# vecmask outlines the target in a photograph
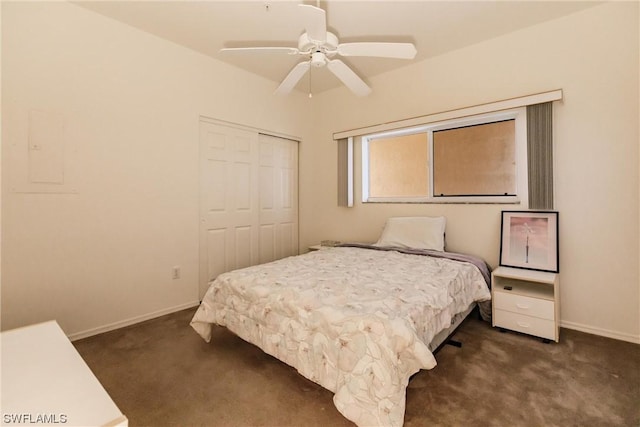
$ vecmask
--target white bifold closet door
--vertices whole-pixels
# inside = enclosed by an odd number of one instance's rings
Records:
[[[259,244],[259,264],[298,254],[298,142],[264,134],[259,134],[259,175],[260,179],[259,190],[259,221],[260,225]]]
[[[199,294],[201,299],[207,289],[209,282],[223,272],[271,261],[298,253],[298,141],[262,134],[254,130],[214,123],[203,119],[200,123],[200,267]]]

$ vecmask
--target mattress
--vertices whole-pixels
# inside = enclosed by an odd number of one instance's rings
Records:
[[[334,247],[222,274],[212,282],[191,323],[192,327],[208,342],[211,338],[211,327],[215,324],[226,327],[240,337],[298,370],[300,374],[335,393],[334,404],[343,415],[360,426],[402,426],[404,418],[406,387],[411,376],[421,369],[430,369],[436,366],[436,361],[428,346],[440,332],[450,327],[457,314],[465,312],[474,302],[490,300],[489,286],[477,265],[445,258],[403,253],[392,250],[373,250],[363,247]]]

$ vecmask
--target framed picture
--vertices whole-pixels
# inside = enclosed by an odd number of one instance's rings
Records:
[[[558,212],[554,211],[502,211],[501,229],[500,266],[504,266],[551,272],[559,272],[558,227]]]

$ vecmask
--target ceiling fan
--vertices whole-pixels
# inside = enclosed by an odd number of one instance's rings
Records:
[[[312,67],[320,68],[325,66],[346,86],[358,96],[364,96],[370,93],[371,89],[349,66],[339,59],[333,59],[336,55],[346,57],[352,56],[393,58],[400,59],[413,59],[417,52],[415,46],[411,43],[369,42],[339,43],[337,36],[326,29],[326,12],[319,7],[300,4],[299,9],[302,15],[305,32],[298,38],[298,47],[261,47],[227,48],[221,49],[221,52],[254,53],[272,53],[304,56],[308,59],[295,65],[278,87],[275,93],[288,94]]]

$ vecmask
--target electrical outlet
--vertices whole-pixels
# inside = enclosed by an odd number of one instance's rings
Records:
[[[180,266],[174,266],[172,269],[172,279],[179,279],[180,277]]]

